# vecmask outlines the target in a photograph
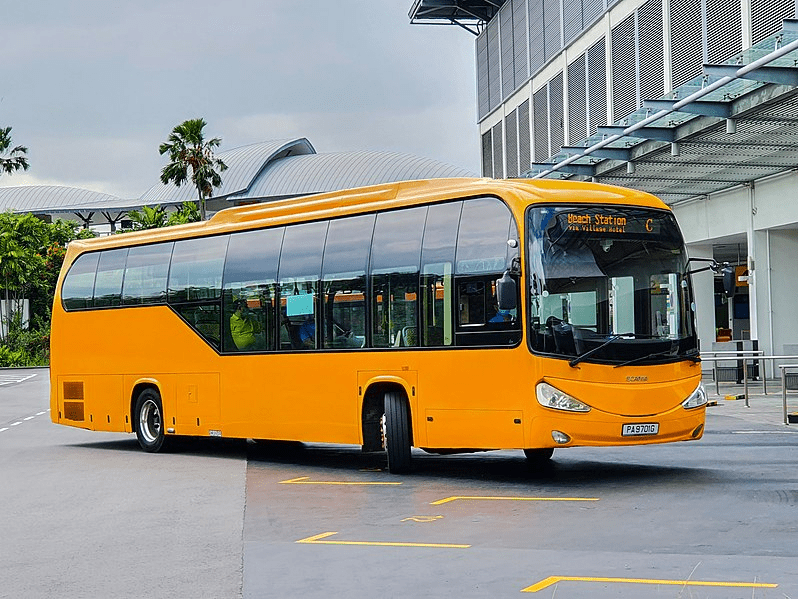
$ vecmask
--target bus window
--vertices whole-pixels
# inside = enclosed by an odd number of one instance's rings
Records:
[[[167,278],[173,242],[142,246],[133,246],[129,251],[125,271],[122,296],[124,305],[130,305],[163,303],[166,299]]]
[[[218,301],[221,295],[222,273],[229,236],[189,239],[175,242],[169,273],[168,302],[177,310],[190,326],[218,350],[221,343],[221,309]]]
[[[66,310],[90,308],[93,294],[96,270],[99,254],[94,253],[80,255],[72,265],[64,280],[62,291],[62,300]]]
[[[121,296],[124,271],[128,253],[128,248],[101,251],[94,288],[94,307],[120,306],[121,302]]]
[[[366,336],[365,302],[366,288],[366,271],[374,226],[375,214],[332,220],[330,224],[324,252],[322,282],[323,320],[323,334],[321,340],[321,348],[361,348],[365,346]]]
[[[221,293],[222,279],[222,273],[229,236],[191,239],[176,242],[172,257],[169,275],[168,296],[169,303],[203,300],[214,300],[219,299]]]
[[[422,346],[445,346],[452,345],[454,340],[453,331],[453,271],[457,234],[462,206],[462,201],[430,206],[426,221],[422,248],[421,291]]]
[[[421,239],[427,211],[427,207],[416,207],[408,209],[381,213],[377,217],[372,247],[371,269],[372,279],[372,342],[375,347],[399,347],[419,345],[417,330],[417,312]]]
[[[224,332],[222,336],[223,352],[266,350],[274,350],[277,346],[277,323],[275,303],[278,265],[285,228],[279,228],[250,231],[231,234],[224,266],[223,287],[223,309],[222,322]],[[236,326],[236,319],[246,319],[244,337],[235,342],[230,321]],[[240,316],[234,316],[240,306]]]
[[[286,228],[280,260],[278,281],[280,297],[281,338],[280,349],[297,350],[317,348],[317,333],[320,327],[317,306],[317,298],[321,268],[321,263],[328,225],[327,221],[294,225]]]
[[[482,198],[464,202],[457,241],[456,268],[458,345],[506,345],[520,341],[520,323],[517,317],[517,309],[500,312],[496,295],[496,280],[513,267],[513,262],[519,251],[517,228],[506,205],[494,198]]]

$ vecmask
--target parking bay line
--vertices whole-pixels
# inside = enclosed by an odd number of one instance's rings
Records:
[[[553,576],[542,580],[535,584],[525,588],[520,592],[531,593],[539,591],[561,582],[572,581],[589,582],[612,583],[642,584],[655,585],[690,586],[725,587],[748,588],[775,588],[779,585],[772,583],[707,581],[687,580],[634,579],[630,578],[591,577]]]
[[[461,549],[470,548],[472,545],[461,544],[423,543],[399,542],[356,541],[347,541],[325,540],[329,537],[338,534],[337,532],[326,532],[296,541],[296,543],[307,544],[347,545],[354,546],[371,546],[394,547],[444,548],[450,548]]]
[[[283,481],[278,484],[302,484],[325,485],[359,486],[367,486],[371,485],[384,486],[392,486],[401,485],[403,482],[391,482],[369,481],[313,481],[307,476]]]
[[[553,497],[523,497],[501,496],[453,496],[447,498],[441,499],[430,503],[430,505],[439,505],[455,501],[462,500],[476,501],[485,500],[514,501],[582,501],[599,501],[599,498],[581,498],[567,497],[563,498]]]

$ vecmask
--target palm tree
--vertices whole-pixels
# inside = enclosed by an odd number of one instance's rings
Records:
[[[167,142],[160,144],[159,151],[160,155],[168,154],[170,162],[162,169],[161,180],[164,184],[172,182],[179,187],[189,179],[188,169],[192,168],[190,178],[198,193],[201,221],[206,219],[205,199],[212,196],[213,189],[220,187],[222,183],[220,173],[228,168],[221,159],[214,157],[213,148],[218,148],[221,142],[221,138],[215,138],[205,141],[203,132],[206,122],[201,118],[187,120],[173,129]]]
[[[8,151],[12,144],[11,133],[12,127],[0,128],[0,175],[4,172],[10,174],[20,169],[26,170],[30,167],[26,156],[24,156],[27,152],[27,148],[23,146],[17,146]]]

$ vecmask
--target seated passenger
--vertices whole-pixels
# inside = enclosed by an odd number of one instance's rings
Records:
[[[255,335],[261,332],[261,324],[249,310],[244,299],[234,301],[235,312],[230,316],[230,330],[232,338],[238,350],[257,349],[256,339]]]

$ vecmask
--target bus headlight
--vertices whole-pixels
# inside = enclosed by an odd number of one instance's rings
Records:
[[[539,404],[545,407],[560,410],[575,412],[588,412],[591,408],[575,398],[544,382],[540,382],[536,387],[536,397]]]
[[[703,384],[700,383],[696,389],[687,399],[682,402],[682,406],[686,409],[698,408],[707,404],[708,400]]]

